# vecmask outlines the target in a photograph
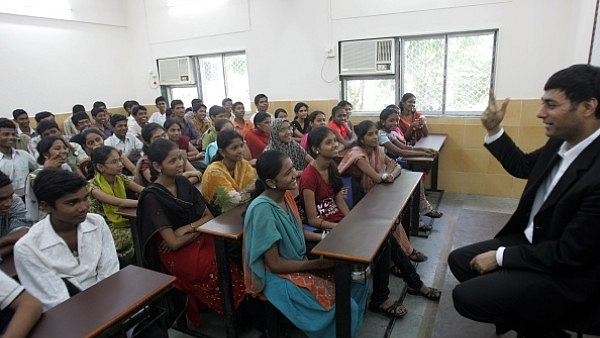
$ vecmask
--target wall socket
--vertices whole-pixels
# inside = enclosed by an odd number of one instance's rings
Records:
[[[335,56],[335,52],[334,48],[328,47],[330,48],[326,48],[325,51],[327,58],[334,58]]]

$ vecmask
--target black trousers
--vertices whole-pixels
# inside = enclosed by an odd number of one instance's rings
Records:
[[[587,293],[581,290],[591,285],[581,285],[577,276],[570,275],[552,275],[535,271],[504,268],[500,268],[492,272],[481,275],[476,271],[471,269],[469,264],[473,257],[481,253],[496,249],[500,246],[525,245],[530,245],[524,235],[518,234],[494,239],[477,243],[454,250],[448,257],[448,265],[453,274],[461,283],[455,287],[452,294],[455,308],[462,316],[481,322],[493,323],[514,329],[518,329],[524,325],[536,329],[552,327],[561,328],[564,324],[577,320],[578,316],[591,310],[589,299],[574,300],[575,295]],[[528,335],[535,338],[535,333]]]
[[[412,288],[419,289],[422,287],[423,283],[408,257],[403,251],[396,240],[390,235],[389,235],[377,254],[373,267],[372,276],[373,274],[373,292],[371,296],[371,303],[375,305],[379,305],[383,303],[388,299],[390,291],[389,290],[390,261],[393,261],[396,266],[402,271],[403,279],[408,286]]]

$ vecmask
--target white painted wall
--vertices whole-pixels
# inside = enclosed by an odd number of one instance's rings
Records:
[[[327,59],[324,52],[327,47],[337,48],[337,41],[364,38],[427,34],[496,28],[500,28],[496,84],[498,97],[535,98],[540,96],[543,83],[550,74],[571,64],[587,62],[596,0],[384,0],[374,1],[352,0],[187,0],[190,5],[183,11],[171,10],[166,0],[103,0],[102,7],[94,0],[66,0],[72,3],[73,16],[69,19],[50,19],[7,14],[0,14],[0,73],[2,77],[0,88],[4,94],[0,104],[0,116],[9,116],[13,108],[22,107],[32,113],[45,109],[57,112],[69,111],[72,104],[81,103],[89,108],[95,99],[104,100],[110,106],[120,106],[127,98],[150,104],[160,92],[149,84],[156,58],[217,53],[243,50],[247,53],[251,93],[267,92],[271,100],[309,100],[334,99],[339,96],[337,59]]]

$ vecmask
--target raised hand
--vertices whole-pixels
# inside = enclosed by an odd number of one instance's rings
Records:
[[[493,135],[500,131],[500,124],[504,117],[506,112],[506,108],[510,100],[509,98],[505,98],[499,110],[496,105],[496,101],[495,96],[492,89],[490,89],[489,94],[488,106],[485,110],[481,115],[481,120],[482,124],[487,131],[489,135]]]

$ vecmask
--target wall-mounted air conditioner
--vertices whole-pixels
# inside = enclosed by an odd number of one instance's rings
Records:
[[[395,51],[394,44],[395,40],[391,37],[386,39],[359,40],[357,41],[346,41],[340,42],[340,75],[366,75],[391,74],[395,74]]]
[[[163,85],[180,85],[195,84],[195,80],[192,57],[182,57],[181,58],[163,59],[158,59],[158,65],[160,84]]]

